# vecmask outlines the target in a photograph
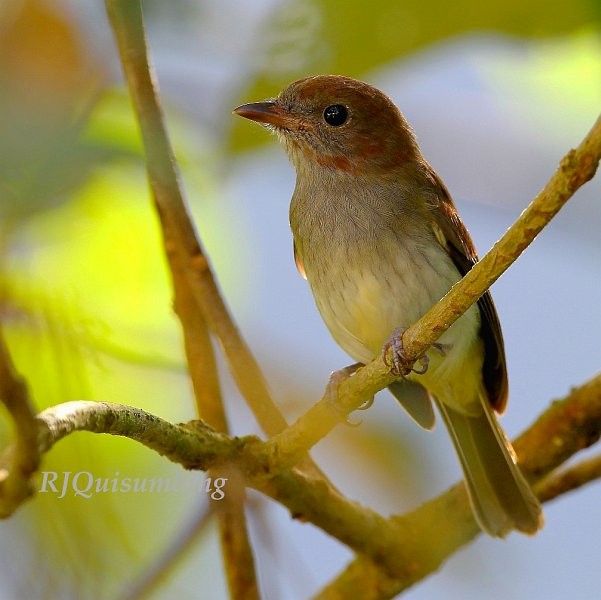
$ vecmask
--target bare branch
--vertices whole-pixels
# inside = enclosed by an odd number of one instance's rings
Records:
[[[541,501],[546,502],[566,493],[577,489],[585,485],[601,478],[601,454],[586,460],[585,460],[558,473],[553,473],[539,483],[535,488],[536,493]]]
[[[577,148],[569,151],[560,162],[560,165],[543,189],[532,201],[515,222],[495,244],[491,250],[451,289],[449,293],[416,323],[407,330],[403,337],[405,352],[415,359],[421,355],[509,268],[547,225],[579,188],[594,177],[601,158],[601,115]]]
[[[237,377],[241,391],[247,394],[251,406],[262,415],[261,425],[267,429],[280,430],[286,423],[269,397],[266,385],[252,355],[239,335],[221,298],[206,258],[188,214],[178,179],[173,154],[163,121],[158,99],[158,89],[152,78],[140,2],[135,0],[107,0],[107,6],[134,104],[142,130],[149,176],[157,210],[161,221],[165,248],[174,287],[174,307],[182,325],[187,361],[195,396],[198,416],[219,432],[228,433],[228,424],[222,400],[215,358],[206,319],[211,322],[218,335],[224,335],[238,354],[230,360],[234,376],[246,366],[246,372]],[[218,514],[221,544],[230,592],[232,598],[254,600],[259,598],[253,555],[249,539],[244,509],[245,491],[242,480],[233,471],[229,478],[229,494],[221,501],[212,505]]]

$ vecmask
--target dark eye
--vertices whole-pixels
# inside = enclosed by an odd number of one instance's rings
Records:
[[[346,121],[348,117],[348,113],[347,108],[343,105],[338,104],[334,104],[329,106],[324,110],[323,117],[326,123],[332,126],[339,126],[343,125]]]

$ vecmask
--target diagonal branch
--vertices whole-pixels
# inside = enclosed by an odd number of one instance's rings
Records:
[[[157,210],[161,221],[165,248],[174,290],[174,308],[182,326],[186,357],[195,397],[198,416],[219,432],[228,433],[228,424],[222,400],[216,362],[206,319],[206,309],[199,300],[207,298],[207,290],[213,297],[209,307],[220,309],[221,321],[213,317],[213,322],[232,324],[225,306],[220,300],[217,288],[186,209],[177,176],[173,154],[163,122],[158,100],[158,92],[150,74],[150,64],[140,1],[112,0],[106,3],[112,26],[119,45],[120,54],[134,103],[142,129],[149,176]],[[245,493],[243,482],[233,470],[229,475],[230,493],[220,502],[210,501],[218,516],[221,545],[231,598],[253,600],[259,599],[256,573],[244,509]],[[250,381],[257,381],[254,391],[258,394],[254,404],[265,413],[263,425],[267,427],[284,427],[285,423],[271,402],[257,366],[242,339],[233,338],[253,377]],[[201,281],[205,283],[202,293],[195,293],[191,280],[198,279],[198,269],[191,270],[191,266],[204,265]],[[236,328],[230,327],[230,335],[237,335]],[[194,256],[193,262],[186,260]]]
[[[406,354],[415,359],[422,354],[505,272],[534,240],[578,189],[594,177],[601,158],[601,114],[578,147],[569,151],[563,158],[552,177],[515,222],[495,244],[492,248],[449,293],[415,324],[405,332],[403,337]]]
[[[200,243],[186,206],[179,182],[175,161],[156,94],[157,85],[152,76],[149,66],[139,0],[106,0],[107,9],[114,30],[136,114],[140,124],[145,151],[148,174],[155,204],[163,230],[165,249],[178,253],[180,257],[192,296],[210,328],[220,341],[237,385],[249,404],[264,431],[271,435],[285,428],[288,424],[270,397],[265,380],[249,348],[235,325],[220,293],[206,255]]]
[[[175,294],[174,307],[182,325],[187,362],[195,397],[197,415],[218,432],[229,434],[229,428],[223,403],[214,352],[206,322],[197,308],[182,270],[178,255],[171,253],[170,262]],[[244,483],[235,468],[221,467],[229,472],[217,475],[212,469],[208,473],[210,477],[227,477],[229,492],[222,500],[210,500],[212,510],[217,513],[221,546],[230,595],[234,599],[258,600],[259,594],[253,554],[249,536],[245,510],[245,492]],[[179,535],[167,561],[163,563],[166,567],[176,562],[178,549],[181,557],[196,536],[203,534],[204,528],[200,527],[189,529],[187,524],[186,531]]]
[[[544,502],[549,501],[565,493],[578,489],[583,486],[596,480],[601,479],[601,454],[587,460],[584,460],[558,473],[553,473],[539,483],[535,488],[535,490],[540,500]]]
[[[360,556],[351,562],[344,571],[316,597],[322,600],[332,600],[342,598],[346,600],[384,600],[395,596],[438,569],[447,558],[478,535],[479,530],[473,518],[464,486],[460,482],[439,497],[425,503],[414,511],[393,520],[404,530],[405,557],[397,556],[397,561],[403,558],[410,567],[404,574],[398,570],[393,576],[384,563],[373,560],[373,556]],[[554,401],[532,426],[515,440],[514,446],[522,471],[535,484],[542,479],[575,453],[596,443],[601,436],[601,373],[560,400]],[[534,487],[542,501],[550,499],[543,484]],[[561,491],[567,491],[570,486],[565,486]]]
[[[601,159],[601,118],[600,116],[580,145],[565,156],[549,182],[487,254],[435,305],[423,317],[403,333],[404,352],[410,361],[414,361],[428,349],[508,268],[551,220],[577,189],[593,177]],[[295,464],[301,456],[326,435],[350,413],[395,379],[386,363],[381,355],[338,386],[338,399],[335,403],[325,396],[286,430],[275,436],[269,442],[269,449],[278,460],[290,465]]]

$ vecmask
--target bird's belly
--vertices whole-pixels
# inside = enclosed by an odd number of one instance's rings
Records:
[[[395,328],[409,326],[415,322],[448,291],[459,278],[456,268],[441,248],[409,252],[397,245],[393,248],[380,246],[376,252],[370,252],[362,258],[354,256],[349,260],[346,253],[334,253],[326,270],[313,277],[311,273],[307,273],[318,308],[327,326],[337,343],[354,359],[361,362],[367,362],[377,356]],[[479,316],[477,308],[473,308],[444,334],[439,341],[451,346],[452,350],[447,358],[445,367],[452,367],[454,355],[464,354],[463,342],[474,341],[479,324]],[[439,362],[435,355],[432,367],[436,369]]]
[[[315,299],[319,310],[333,337],[342,348],[357,361],[366,362],[374,358],[397,326],[406,326],[419,318],[419,300],[415,296],[414,290],[404,289],[382,273],[375,273],[371,271],[349,269],[339,273],[335,291],[323,293],[318,289],[314,291]]]

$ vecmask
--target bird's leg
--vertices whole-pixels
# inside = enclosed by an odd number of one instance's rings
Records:
[[[429,366],[429,358],[425,353],[420,356],[413,362],[409,361],[406,357],[402,338],[405,331],[404,327],[398,327],[393,332],[390,338],[384,345],[382,350],[384,363],[389,367],[392,374],[398,377],[404,378],[412,372],[419,375],[425,374]],[[431,347],[444,357],[451,346],[447,344],[435,343]],[[420,366],[417,369],[415,366],[418,362]]]
[[[328,381],[324,395],[333,405],[337,407],[338,393],[338,387],[342,381],[346,380],[365,364],[358,362],[333,372],[332,372]],[[362,410],[368,409],[373,403],[375,397],[371,397],[357,409]],[[360,424],[360,422],[354,423],[348,420],[348,417],[345,422],[351,426],[356,426]]]

